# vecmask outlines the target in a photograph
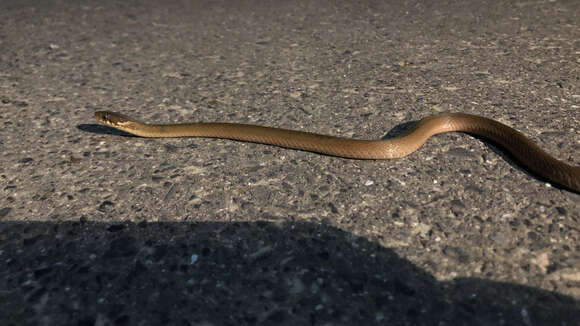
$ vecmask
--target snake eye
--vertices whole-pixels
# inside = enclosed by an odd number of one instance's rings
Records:
[[[108,112],[106,112],[104,117],[108,124],[109,123],[110,125],[114,125],[118,122],[115,120],[115,116],[111,114]]]
[[[113,120],[114,116],[111,115],[110,112],[103,111],[99,111],[95,113],[95,118],[101,122],[109,125],[113,124]]]

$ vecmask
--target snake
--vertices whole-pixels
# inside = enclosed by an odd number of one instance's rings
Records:
[[[402,158],[416,151],[433,135],[449,132],[462,132],[486,139],[500,146],[527,170],[539,178],[573,192],[580,193],[580,166],[574,166],[553,157],[520,132],[498,121],[481,116],[464,113],[439,113],[422,118],[404,133],[394,138],[375,140],[351,139],[293,130],[238,123],[193,123],[171,124],[151,124],[142,122],[123,114],[107,111],[97,111],[93,115],[98,122],[130,134],[141,137],[196,137],[217,138],[264,144],[352,159],[376,160]]]

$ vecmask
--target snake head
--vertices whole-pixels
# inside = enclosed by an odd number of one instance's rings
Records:
[[[114,127],[122,127],[126,125],[131,122],[133,122],[131,118],[125,115],[118,113],[107,111],[99,111],[94,113],[94,118],[98,121],[107,125]]]

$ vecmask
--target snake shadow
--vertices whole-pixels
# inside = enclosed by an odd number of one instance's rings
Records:
[[[304,222],[271,223],[265,222],[219,223],[143,222],[139,223],[89,222],[82,218],[75,222],[40,222],[0,221],[0,303],[0,319],[3,325],[31,325],[50,320],[52,324],[67,325],[316,325],[576,325],[580,317],[580,302],[571,297],[549,291],[507,282],[498,282],[476,278],[456,278],[450,281],[439,281],[430,274],[388,248],[369,240],[323,224]]]
[[[514,156],[501,145],[490,139],[477,135],[472,134],[468,132],[456,132],[458,133],[462,133],[470,136],[480,141],[490,150],[499,156],[513,168],[518,171],[530,177],[549,184],[553,187],[557,189],[563,190],[577,194],[580,194],[580,192],[562,185],[554,183],[526,168],[524,164]],[[384,140],[403,136],[411,130],[412,128],[419,120],[402,123],[394,127],[384,135],[381,139]],[[438,136],[437,134],[426,141],[428,141]]]
[[[108,126],[97,124],[80,124],[76,126],[76,128],[84,132],[89,132],[89,133],[105,135],[105,134],[110,135],[120,136],[127,137],[138,137],[133,135],[117,129]]]
[[[524,167],[523,167],[519,161],[508,152],[500,145],[487,138],[472,134],[464,132],[455,132],[458,133],[462,133],[470,136],[478,140],[487,146],[486,147],[503,158],[505,161],[513,167],[526,174],[535,178],[539,178],[538,176],[529,171]],[[386,140],[403,136],[412,130],[412,128],[419,120],[404,122],[400,124],[395,126],[384,135],[380,140]],[[426,141],[428,142],[440,135],[435,135]]]

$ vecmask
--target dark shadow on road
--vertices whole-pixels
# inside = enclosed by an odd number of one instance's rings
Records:
[[[580,319],[580,303],[572,298],[552,292],[520,285],[469,278],[440,282],[390,249],[332,227],[309,223],[166,223],[10,222],[0,222],[0,319],[3,325],[30,325],[44,323],[59,325],[246,325],[266,324],[289,325],[575,325]]]

